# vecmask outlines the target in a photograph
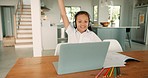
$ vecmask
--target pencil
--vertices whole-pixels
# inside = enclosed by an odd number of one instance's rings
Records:
[[[111,77],[114,69],[114,67],[112,67],[109,77]]]
[[[109,67],[104,75],[104,77],[106,77],[108,73],[110,70],[110,69]]]
[[[120,76],[121,75],[120,71],[120,67],[117,67],[117,75]]]
[[[114,78],[116,78],[117,74],[116,70],[116,66],[114,69]]]
[[[105,69],[104,67],[95,77],[96,78],[98,78]]]
[[[109,77],[109,76],[111,72],[112,68],[111,66],[109,73],[108,71],[107,77]]]

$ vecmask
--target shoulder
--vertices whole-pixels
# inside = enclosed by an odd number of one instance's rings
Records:
[[[92,31],[88,30],[88,34],[89,33],[93,35],[97,35]]]
[[[87,30],[87,35],[89,35],[91,37],[96,37],[97,36],[93,31]]]
[[[89,31],[90,36],[93,40],[94,41],[101,42],[102,41],[97,34],[96,35],[93,31]]]

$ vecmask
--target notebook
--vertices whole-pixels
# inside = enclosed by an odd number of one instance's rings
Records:
[[[56,70],[59,75],[61,74],[65,74],[77,72],[86,71],[91,70],[98,69],[102,68],[104,63],[107,52],[108,52],[109,42],[90,42],[88,43],[67,43],[61,44],[59,52],[59,61],[53,63]]]

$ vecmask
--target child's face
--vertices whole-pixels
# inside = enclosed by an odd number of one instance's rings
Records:
[[[76,22],[77,26],[77,30],[82,33],[86,31],[87,28],[88,30],[89,19],[87,15],[83,14],[79,15],[78,14]]]

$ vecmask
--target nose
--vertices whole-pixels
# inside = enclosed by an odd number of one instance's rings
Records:
[[[81,25],[86,25],[87,23],[86,22],[82,22]]]

